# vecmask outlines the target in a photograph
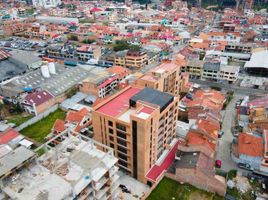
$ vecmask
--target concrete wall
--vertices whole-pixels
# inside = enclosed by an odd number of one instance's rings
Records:
[[[57,104],[53,106],[46,110],[45,112],[41,113],[25,122],[19,126],[15,128],[16,131],[20,131],[25,128],[39,121],[47,116],[51,113],[55,111],[59,108],[59,105]]]

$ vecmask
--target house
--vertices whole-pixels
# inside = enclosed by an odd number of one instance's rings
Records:
[[[15,129],[11,128],[10,126],[6,124],[0,123],[0,145],[4,145],[6,144],[12,147],[19,145],[19,143],[24,137],[18,133]]]
[[[72,129],[69,131],[77,133],[86,133],[87,129],[91,124],[91,116],[90,111],[85,108],[83,108],[78,111],[68,111],[65,120],[57,119],[54,124],[52,130],[52,134],[53,136],[58,135],[65,131],[67,129]]]
[[[43,91],[38,91],[31,93],[22,96],[22,100],[20,102],[21,105],[24,109],[27,112],[34,115],[37,115],[45,111],[57,103],[56,97],[46,90],[41,90]]]
[[[250,164],[250,166],[254,168],[254,169],[259,171],[262,160],[264,152],[264,149],[263,138],[259,136],[251,134],[245,133],[240,133],[238,136],[237,152],[233,153],[235,154],[237,153],[236,157],[238,158],[233,160],[241,163],[245,163]]]
[[[215,167],[214,168],[215,163],[213,159],[212,159],[207,155],[199,151],[189,151],[185,152],[178,150],[176,154],[175,160],[172,165],[167,171],[166,176],[178,182],[185,182],[190,184],[198,188],[224,196],[226,192],[227,186],[225,178],[216,174]]]

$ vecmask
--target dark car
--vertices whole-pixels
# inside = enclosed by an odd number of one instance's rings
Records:
[[[127,193],[131,193],[130,189],[126,188],[128,187],[122,184],[119,185],[119,186],[122,190],[122,192]]]
[[[238,167],[242,169],[244,169],[252,171],[255,170],[248,164],[242,163],[238,163]]]

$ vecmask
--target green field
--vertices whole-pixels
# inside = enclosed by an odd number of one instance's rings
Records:
[[[21,134],[30,138],[34,140],[39,143],[44,143],[45,141],[45,137],[50,133],[56,119],[65,119],[66,113],[63,111],[59,109],[54,112],[50,114],[46,117],[39,121],[34,124],[31,125],[20,131]]]
[[[168,178],[164,177],[162,180],[155,189],[150,195],[147,199],[148,200],[223,200],[224,198],[209,192],[203,191],[189,184],[180,184],[177,182]]]
[[[17,126],[21,125],[22,124],[32,118],[32,116],[27,116],[15,115],[11,117],[10,116],[10,120],[9,118],[8,121],[9,123],[13,123]]]

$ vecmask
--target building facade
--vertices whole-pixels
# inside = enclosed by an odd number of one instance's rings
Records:
[[[182,81],[183,77],[180,68],[180,66],[174,63],[170,62],[165,62],[153,69],[148,73],[144,75],[139,79],[138,79],[136,84],[139,86],[143,87],[147,87],[151,88],[156,89],[162,92],[166,92],[176,96],[179,95],[182,87]]]
[[[150,88],[127,87],[122,91],[96,106],[92,114],[92,121],[94,132],[94,139],[113,148],[118,159],[118,165],[134,177],[145,183],[147,182],[146,175],[149,170],[157,161],[161,156],[165,150],[169,149],[171,144],[175,137],[176,133],[176,126],[177,110],[179,98]]]

